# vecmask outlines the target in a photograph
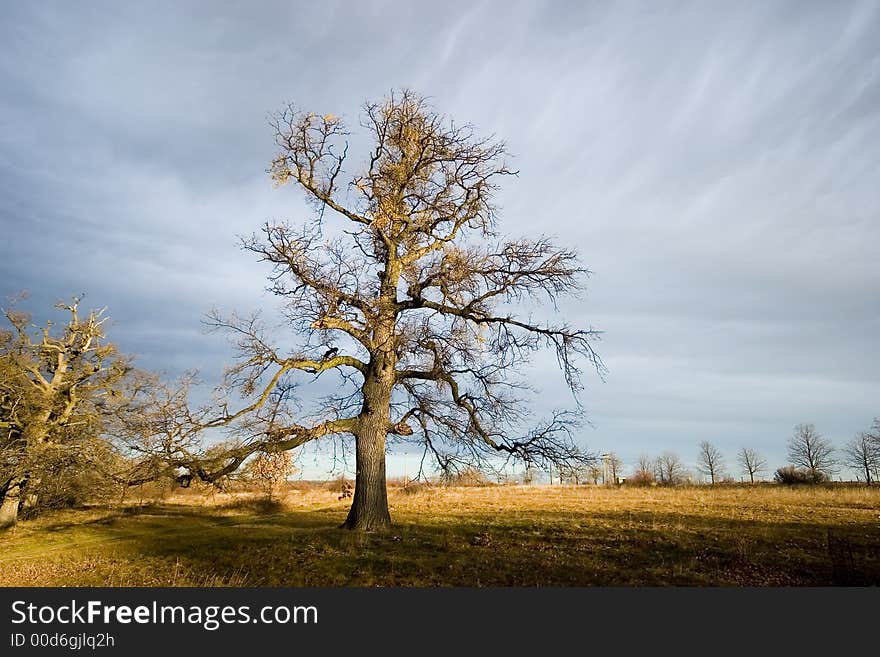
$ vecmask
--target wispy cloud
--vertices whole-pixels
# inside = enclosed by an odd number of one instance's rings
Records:
[[[359,105],[399,86],[414,86],[446,113],[506,139],[521,175],[501,192],[502,226],[513,234],[545,232],[579,248],[594,274],[585,298],[567,306],[569,316],[607,330],[602,352],[611,370],[607,383],[590,382],[587,401],[596,425],[584,438],[601,449],[616,449],[629,458],[673,447],[690,459],[700,439],[716,439],[729,450],[749,444],[780,464],[791,425],[810,420],[841,443],[880,414],[880,351],[875,347],[880,328],[880,185],[880,11],[876,3],[682,3],[661,9],[651,3],[467,3],[439,6],[410,3],[293,3],[164,5],[20,3],[7,8],[0,37],[0,221],[3,225],[0,271],[7,293],[30,288],[38,311],[57,298],[84,291],[96,305],[110,305],[122,346],[140,353],[142,366],[173,371],[197,366],[215,375],[227,354],[221,338],[201,334],[199,320],[211,306],[246,309],[273,304],[263,291],[265,270],[237,248],[235,235],[252,233],[267,218],[302,220],[310,211],[291,188],[274,189],[264,172],[274,151],[265,116],[289,99],[306,108],[342,114],[356,127]],[[558,390],[551,358],[535,364],[547,396],[534,400],[540,410]]]

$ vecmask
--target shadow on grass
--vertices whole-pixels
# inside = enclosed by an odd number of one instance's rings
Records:
[[[81,525],[94,543],[113,542],[113,557],[123,570],[127,561],[147,560],[158,565],[175,564],[219,581],[229,572],[243,573],[248,586],[517,586],[679,585],[773,586],[880,585],[880,529],[876,524],[778,523],[648,511],[588,512],[518,511],[514,513],[424,516],[402,513],[390,534],[356,534],[338,528],[346,512],[338,506],[304,511],[275,511],[276,507],[259,508],[236,504],[228,507],[205,507],[158,504]],[[65,558],[76,558],[75,547],[65,547]],[[47,531],[60,531],[76,524],[49,526]]]

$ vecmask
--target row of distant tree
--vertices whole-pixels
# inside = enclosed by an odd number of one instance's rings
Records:
[[[838,450],[829,440],[819,433],[814,424],[797,424],[787,444],[789,464],[777,468],[773,473],[774,481],[786,484],[827,482],[844,467],[853,470],[858,480],[870,485],[880,479],[880,418],[876,418],[870,430],[861,432]],[[751,483],[762,480],[769,472],[766,458],[757,449],[742,447],[735,457],[735,470],[731,472],[730,463],[721,450],[709,441],[702,441],[699,445],[696,464],[696,471],[711,484],[735,481],[734,472]],[[640,456],[627,482],[645,485],[651,484],[672,485],[690,482],[692,477],[681,458],[673,452],[665,452],[656,458]],[[616,472],[620,469],[620,461],[615,454],[604,454],[603,480],[608,480],[608,470],[612,471],[613,481],[618,481]]]

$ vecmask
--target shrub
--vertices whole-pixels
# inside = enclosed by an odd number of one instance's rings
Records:
[[[268,501],[272,499],[282,483],[286,482],[288,477],[296,471],[293,455],[288,451],[266,453],[262,452],[253,457],[244,468],[244,476],[260,489]]]
[[[821,471],[802,468],[790,465],[779,468],[774,472],[774,479],[778,484],[793,485],[813,485],[827,482],[829,479],[827,475]]]
[[[638,469],[630,477],[626,478],[625,483],[626,485],[641,486],[648,486],[657,484],[654,474],[647,470]]]

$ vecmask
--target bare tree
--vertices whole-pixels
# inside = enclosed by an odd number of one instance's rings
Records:
[[[601,455],[602,461],[602,480],[603,484],[617,484],[622,470],[623,465],[621,459],[613,452],[609,452]]]
[[[722,453],[713,445],[707,441],[702,441],[699,446],[697,468],[699,472],[710,477],[710,482],[713,486],[716,482],[716,479],[722,476],[724,467],[724,459]]]
[[[572,463],[572,464],[560,466],[558,471],[559,475],[560,483],[568,483],[578,485],[592,479],[593,471],[597,466],[594,464],[585,464]]]
[[[515,374],[539,348],[553,348],[566,383],[575,394],[581,391],[580,358],[602,373],[604,367],[592,346],[599,332],[516,316],[515,304],[577,293],[587,272],[573,250],[555,247],[548,238],[503,240],[495,232],[496,210],[492,199],[499,180],[514,173],[504,162],[505,145],[436,114],[421,97],[406,91],[365,106],[362,124],[374,141],[363,170],[347,176],[348,134],[340,118],[285,108],[272,119],[279,151],[270,169],[277,184],[296,183],[316,208],[317,220],[304,226],[266,224],[259,235],[245,240],[243,246],[273,267],[269,289],[284,301],[283,311],[300,343],[287,353],[272,345],[258,317],[212,316],[212,324],[235,335],[240,359],[228,373],[227,383],[256,398],[246,412],[222,412],[213,425],[237,423],[249,417],[251,432],[226,450],[227,460],[214,469],[177,459],[207,481],[236,469],[251,452],[287,450],[329,436],[355,437],[356,492],[344,528],[382,531],[390,526],[385,479],[385,455],[388,442],[416,441],[444,473],[514,458],[546,468],[593,462],[594,456],[577,447],[570,434],[578,413],[559,411],[531,430],[521,430],[528,416],[517,393],[528,387]],[[323,401],[315,416],[293,420],[276,412],[290,402],[303,374],[313,379],[329,372],[338,379],[340,392]],[[266,400],[281,386],[286,391],[272,412],[265,412]]]
[[[766,460],[754,449],[743,447],[738,455],[738,461],[741,468],[744,473],[748,474],[751,483],[755,483],[755,475],[766,470]]]
[[[602,478],[603,474],[603,469],[599,465],[594,463],[586,467],[587,475],[587,479],[593,486],[597,485]]]
[[[687,477],[687,471],[680,459],[677,455],[671,452],[665,452],[655,460],[655,473],[658,483],[665,485],[677,485],[683,483]]]
[[[817,432],[814,424],[799,424],[794,427],[794,432],[788,443],[788,455],[792,464],[805,468],[815,475],[829,476],[834,470],[835,462],[833,457],[834,449],[832,445]]]
[[[647,455],[641,455],[638,460],[631,476],[632,483],[642,485],[649,484],[655,481],[656,462]]]
[[[38,493],[41,481],[61,470],[107,467],[110,456],[99,438],[105,418],[121,399],[121,385],[133,369],[128,359],[120,355],[115,345],[106,341],[103,326],[107,320],[104,311],[93,311],[83,318],[79,311],[79,297],[70,303],[55,306],[67,314],[67,322],[56,332],[52,321],[41,327],[33,326],[29,315],[9,309],[3,311],[11,329],[0,333],[0,500],[0,528],[15,525],[23,496]]]
[[[608,463],[611,471],[612,481],[615,485],[619,483],[622,477],[623,471],[623,462],[615,452],[611,452],[608,459]]]
[[[880,444],[870,432],[862,432],[845,445],[842,451],[843,453],[844,464],[852,468],[864,476],[865,483],[870,486],[877,477],[880,470]]]

